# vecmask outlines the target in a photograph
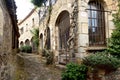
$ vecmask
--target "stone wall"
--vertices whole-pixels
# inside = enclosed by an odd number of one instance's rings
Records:
[[[11,20],[9,14],[5,5],[5,2],[2,0],[0,0],[0,17],[1,15],[0,20],[0,33],[1,31],[0,38],[0,45],[1,43],[0,48],[1,46],[0,55],[1,60],[0,63],[0,80],[9,80],[10,78],[10,74],[9,76],[10,72],[9,70],[10,67],[8,62],[9,60],[9,56],[11,52],[12,48],[12,34],[11,36],[12,32],[11,29],[12,31],[12,27]]]
[[[13,34],[12,33],[12,29],[13,31],[17,30],[14,28],[17,26],[13,26],[13,21],[11,20],[13,20],[10,15],[10,13],[8,9],[6,1],[8,0],[0,0],[0,80],[11,80],[12,74],[11,75],[12,70],[10,69],[12,69],[12,65],[10,61],[11,61],[12,57],[11,58],[12,48],[13,50],[12,45],[14,45],[13,43],[13,39],[16,43],[17,38],[16,41],[13,37],[13,35],[16,37],[17,32],[16,34]],[[11,5],[13,4],[8,4]],[[15,50],[15,47],[14,48]]]
[[[77,58],[80,59],[88,55],[88,53],[95,51],[100,51],[106,49],[106,45],[102,46],[89,46],[89,34],[88,29],[89,31],[88,24],[88,4],[90,0],[56,0],[56,2],[52,7],[52,9],[50,15],[49,14],[49,9],[48,11],[48,15],[47,13],[41,21],[40,19],[40,24],[39,26],[37,22],[36,25],[38,25],[39,29],[39,35],[43,34],[43,40],[42,45],[40,43],[40,46],[43,46],[44,47],[47,40],[46,32],[46,28],[49,27],[50,31],[50,39],[51,51],[52,49],[55,53],[55,57],[57,58],[59,57],[60,43],[60,38],[59,31],[58,27],[57,22],[59,22],[59,18],[61,17],[61,14],[64,15],[64,13],[62,14],[63,11],[65,11],[69,13],[70,21],[70,33],[69,38],[66,42],[72,45],[65,45],[70,47],[69,51],[70,51],[75,54],[76,54]],[[104,6],[105,12],[105,36],[106,42],[107,44],[107,39],[110,38],[113,28],[114,30],[114,25],[112,21],[113,18],[112,15],[115,11],[114,11],[116,7],[116,1],[110,0],[100,0],[101,3],[102,1]],[[30,19],[34,16],[37,16],[37,14],[33,13],[35,14],[31,14],[21,25],[21,27],[26,27],[26,23],[30,24],[30,28],[31,27],[31,23],[30,23],[32,19]],[[31,35],[27,32],[26,32],[21,36],[20,40],[25,39],[23,40],[24,42],[26,38],[32,39],[30,38],[32,37],[28,35]],[[38,18],[36,17],[35,19],[37,20]],[[40,47],[38,48],[41,49]]]
[[[105,80],[120,80],[120,69],[118,69],[118,70],[110,73],[105,76]]]

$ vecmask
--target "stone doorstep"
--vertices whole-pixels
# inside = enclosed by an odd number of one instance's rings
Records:
[[[56,64],[55,67],[61,70],[65,70],[66,69],[66,65]]]

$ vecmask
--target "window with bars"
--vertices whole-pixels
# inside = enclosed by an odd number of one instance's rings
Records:
[[[105,13],[103,5],[99,2],[97,1],[90,1],[89,4],[88,15],[88,19],[89,33],[89,46],[105,46],[106,41],[105,40],[105,36],[106,38],[105,33]]]

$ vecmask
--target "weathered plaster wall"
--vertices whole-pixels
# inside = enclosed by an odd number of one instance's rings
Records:
[[[0,80],[11,80],[11,78],[10,71],[11,73],[10,68],[10,64],[9,59],[10,61],[10,55],[12,51],[12,26],[11,19],[9,15],[8,11],[6,7],[6,5],[4,0],[0,0]]]

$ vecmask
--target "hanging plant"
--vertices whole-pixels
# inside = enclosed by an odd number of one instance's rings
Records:
[[[42,4],[43,3],[47,0],[31,0],[31,4],[32,2],[35,6],[40,7]]]

